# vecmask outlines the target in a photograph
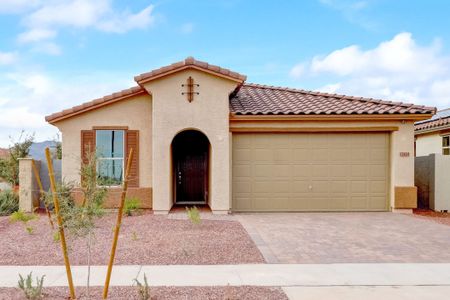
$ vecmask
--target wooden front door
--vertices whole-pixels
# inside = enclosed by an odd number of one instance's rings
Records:
[[[173,145],[175,199],[176,204],[204,204],[207,202],[208,182],[208,161],[209,143],[207,139],[202,133],[195,131],[187,131],[179,134],[175,139]]]

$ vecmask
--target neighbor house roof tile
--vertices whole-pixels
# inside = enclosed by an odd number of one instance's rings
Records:
[[[386,101],[375,99],[332,94],[295,89],[254,84],[243,84],[230,98],[230,110],[232,114],[241,115],[334,115],[367,114],[373,115],[382,114],[434,114],[436,110],[434,107],[429,107],[399,102]]]
[[[437,112],[436,115],[431,118],[431,119],[415,123],[415,131],[418,132],[425,131],[427,132],[440,130],[446,128],[450,128],[450,108],[443,110]]]

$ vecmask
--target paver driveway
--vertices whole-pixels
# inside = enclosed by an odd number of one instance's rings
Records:
[[[450,226],[420,219],[412,216],[392,213],[355,213],[284,213],[262,214],[237,214],[236,218],[243,224],[269,263],[333,263],[408,262],[412,263],[431,262],[450,262]]]

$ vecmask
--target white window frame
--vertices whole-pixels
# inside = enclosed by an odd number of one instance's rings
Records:
[[[100,161],[113,160],[122,160],[122,179],[120,184],[114,185],[102,185],[100,186],[109,187],[119,187],[123,184],[125,173],[124,175],[125,169],[124,171],[125,165],[125,155],[126,157],[125,148],[126,130],[120,129],[98,129],[95,134],[96,140],[96,148],[98,144],[97,141],[97,132],[100,131],[122,131],[123,133],[123,142],[122,144],[123,148],[122,150],[123,156],[122,158],[110,157],[106,158],[102,157],[98,157],[97,160],[96,171],[98,174],[99,170],[99,163]]]
[[[447,155],[448,154],[444,154],[444,150],[448,149],[450,153],[450,135],[443,135],[442,138],[442,153],[443,155]],[[444,146],[444,139],[447,138],[449,139],[449,146]]]

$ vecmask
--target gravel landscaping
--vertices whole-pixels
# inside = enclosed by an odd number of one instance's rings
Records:
[[[450,226],[450,213],[440,212],[436,212],[431,210],[417,209],[414,212],[413,216],[416,217],[427,220]]]
[[[225,219],[203,218],[201,224],[196,225],[185,219],[180,219],[146,213],[142,215],[123,218],[115,262],[117,264],[145,264],[149,265],[194,264],[227,264],[264,263],[263,257],[241,224],[231,218]],[[2,239],[0,246],[0,265],[63,265],[63,260],[60,249],[60,243],[53,240],[53,233],[44,214],[40,214],[38,219],[30,221],[27,226],[33,228],[32,233],[28,233],[23,223],[11,223],[8,217],[0,217],[0,235]],[[108,261],[116,214],[107,214],[99,220],[95,233],[95,239],[92,251],[91,264],[96,265],[106,265]],[[87,265],[86,255],[87,249],[85,240],[69,241],[71,265]]]
[[[260,299],[283,300],[289,299],[280,288],[244,286],[236,287],[229,286],[227,287],[151,287],[151,295],[153,300],[188,300],[204,300],[208,299],[233,300],[243,299],[254,300]],[[109,291],[108,299],[139,299],[136,287],[111,287]],[[59,287],[57,288],[43,288],[45,296],[43,299],[67,299],[68,293],[68,288]],[[0,300],[13,299],[25,299],[21,290],[14,288],[0,288]],[[102,287],[91,288],[91,299],[101,299],[102,291]],[[85,288],[77,288],[77,299],[87,299],[85,292]]]

